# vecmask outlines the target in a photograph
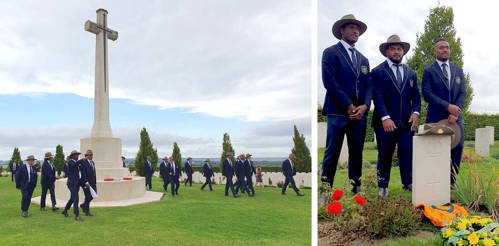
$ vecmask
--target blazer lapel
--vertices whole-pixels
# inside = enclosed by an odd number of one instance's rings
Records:
[[[348,55],[348,51],[344,48],[343,44],[340,43],[342,42],[338,42],[337,47],[337,48],[339,52],[343,58],[348,64],[352,72],[357,76],[358,72],[354,67],[349,54]],[[360,59],[360,58],[358,58],[357,60],[359,63]],[[357,66],[358,67],[361,65]]]
[[[449,85],[448,84],[445,80],[442,69],[440,67],[438,63],[438,62],[435,61],[433,64],[434,68],[437,72],[437,73],[439,76],[441,81],[448,90],[450,91]],[[452,73],[451,71],[451,75],[452,77]]]
[[[387,61],[385,61],[384,64],[384,70],[390,78],[394,87],[396,88],[399,93],[401,93],[400,87],[399,89],[394,73],[393,75],[393,73],[392,69],[389,66]]]

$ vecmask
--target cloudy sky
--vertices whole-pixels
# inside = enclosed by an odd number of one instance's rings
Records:
[[[320,72],[320,62],[322,51],[338,41],[331,33],[332,24],[344,15],[351,13],[367,24],[368,29],[360,38],[356,46],[370,61],[371,69],[386,59],[379,52],[379,44],[383,43],[392,34],[398,34],[402,40],[409,42],[414,47],[416,39],[416,33],[422,33],[430,8],[438,6],[437,0],[410,0],[405,1],[393,0],[379,1],[373,0],[351,1],[328,1],[318,0],[318,58],[319,63],[318,72]],[[499,40],[499,34],[495,29],[492,23],[497,23],[497,3],[491,0],[469,1],[462,1],[440,0],[440,5],[452,7],[454,12],[454,25],[457,32],[457,36],[461,38],[464,57],[464,71],[470,74],[473,89],[475,95],[469,110],[480,113],[499,113],[499,103],[497,99],[499,92],[497,73],[499,66],[499,50],[495,45],[495,40]],[[323,103],[325,92],[320,75],[318,81],[318,102]],[[412,54],[412,49],[407,55]]]
[[[0,1],[0,33],[0,105],[2,112],[0,123],[0,159],[9,159],[14,146],[20,147],[22,157],[32,153],[39,157],[46,151],[54,151],[57,144],[63,145],[66,153],[72,149],[79,149],[79,138],[89,137],[93,116],[95,35],[85,31],[83,27],[86,20],[95,21],[97,8],[108,9],[108,27],[119,32],[118,41],[109,41],[110,117],[114,135],[123,139],[123,155],[133,158],[138,149],[140,128],[146,127],[160,155],[170,155],[173,141],[178,141],[183,156],[204,157],[219,157],[223,132],[229,132],[236,152],[252,152],[257,157],[285,157],[292,146],[293,124],[297,125],[310,146],[311,124],[310,46],[311,8],[309,1],[234,1],[228,0],[188,1],[65,1]]]

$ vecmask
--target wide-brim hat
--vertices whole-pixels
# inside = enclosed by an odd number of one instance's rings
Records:
[[[78,155],[79,155],[82,153],[76,150],[74,150],[72,151],[71,152],[69,156]]]
[[[443,124],[450,128],[454,131],[454,133],[451,137],[451,149],[453,149],[460,143],[461,139],[462,138],[460,125],[456,123],[452,124],[449,124],[447,119],[444,119],[442,120],[437,123],[442,124]]]
[[[381,44],[380,43],[379,49],[383,56],[386,56],[385,51],[386,53],[386,48],[390,45],[397,44],[401,45],[404,51],[404,55],[408,52],[410,48],[410,44],[406,42],[401,41],[400,37],[399,36],[394,34],[394,35],[389,36],[386,42]]]
[[[210,159],[207,159],[203,162],[211,162]]]
[[[51,152],[46,152],[45,155],[44,159],[48,159],[53,158],[53,156]]]
[[[248,153],[247,152],[246,157],[251,157],[252,155]]]
[[[367,29],[367,25],[363,22],[359,20],[357,20],[353,14],[349,14],[344,16],[339,20],[334,23],[332,27],[332,32],[334,36],[338,39],[342,39],[340,28],[345,25],[348,24],[355,24],[360,27],[359,28],[359,36],[363,34],[366,30]]]
[[[192,160],[192,158],[190,157],[188,157],[187,160]]]
[[[31,155],[27,156],[28,157],[24,160],[26,161],[31,160],[38,160],[33,156],[35,155]]]

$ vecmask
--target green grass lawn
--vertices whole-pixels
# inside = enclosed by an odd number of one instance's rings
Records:
[[[435,228],[431,228],[431,225],[428,229],[434,233],[426,234],[423,236],[418,236],[418,235],[405,238],[385,239],[378,243],[380,245],[398,245],[402,246],[417,245],[442,245],[442,239]],[[476,157],[478,158],[476,166],[478,171],[472,175],[480,175],[489,178],[492,171],[499,172],[499,143],[497,140],[494,145],[490,147],[490,157],[486,158]],[[402,189],[399,169],[396,167],[392,167],[391,176],[389,187],[389,196],[394,197],[401,196],[408,200],[412,200],[411,193]],[[374,143],[366,143],[365,149],[363,153],[363,161],[373,164],[371,168],[363,168],[363,176],[369,175],[373,175],[377,172],[375,166],[377,159],[377,151],[374,147]],[[347,169],[338,169],[336,174],[334,188],[346,189],[347,191],[350,187]],[[469,175],[469,171],[470,165],[466,163],[461,163],[460,175]],[[465,152],[474,152],[474,141],[465,141]],[[318,167],[321,171],[321,166],[320,164],[323,158],[324,148],[320,148],[318,151],[318,157],[319,163]],[[454,195],[451,199],[455,200]]]
[[[1,177],[0,182],[0,245],[311,245],[311,189],[302,189],[303,197],[298,197],[289,192],[286,196],[282,196],[279,189],[271,187],[255,187],[256,197],[249,197],[245,195],[237,199],[224,196],[223,186],[214,184],[214,191],[205,190],[201,192],[199,183],[189,187],[180,186],[179,196],[172,199],[169,195],[162,201],[141,205],[113,208],[93,208],[94,217],[83,216],[84,222],[76,222],[72,216],[65,218],[59,212],[55,213],[51,211],[40,212],[37,204],[31,204],[29,218],[22,218],[20,208],[21,195],[9,178]],[[153,177],[153,186],[155,191],[162,191],[162,181]],[[33,196],[39,196],[42,190],[38,184]]]

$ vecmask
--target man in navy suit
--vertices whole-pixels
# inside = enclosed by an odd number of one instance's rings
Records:
[[[192,176],[193,172],[192,165],[192,158],[190,157],[188,157],[186,163],[184,165],[185,172],[187,176],[187,178],[184,182],[184,185],[186,186],[188,182],[192,188]]]
[[[67,212],[73,205],[73,212],[75,216],[75,221],[84,221],[79,215],[79,208],[78,206],[79,202],[79,198],[80,176],[79,163],[77,163],[78,158],[81,153],[75,150],[70,153],[69,160],[66,165],[65,174],[67,178],[67,186],[70,191],[70,197],[68,201],[65,206],[65,208],[62,213],[65,217],[69,216]]]
[[[30,154],[25,161],[27,161],[27,164],[23,165],[17,170],[16,175],[16,188],[20,189],[22,196],[21,203],[22,217],[29,217],[28,210],[30,205],[33,192],[37,184],[37,173],[34,165],[36,160],[34,156]]]
[[[81,179],[80,183],[84,192],[85,198],[84,202],[80,206],[83,210],[86,216],[93,216],[89,209],[90,203],[93,199],[92,194],[91,196],[90,187],[97,193],[96,182],[96,175],[95,164],[93,161],[93,154],[92,150],[87,150],[85,154],[85,158],[79,161],[80,165]]]
[[[164,182],[163,187],[166,193],[167,191],[169,182],[170,182],[169,176],[167,170],[168,161],[168,157],[166,155],[163,159],[163,160],[160,165],[160,176],[162,177],[163,181]]]
[[[175,177],[177,173],[175,172],[176,170],[174,162],[172,157],[170,155],[168,162],[166,166],[166,171],[168,175],[169,181],[171,185],[172,195],[172,197],[175,196],[176,192],[176,184]]]
[[[52,206],[52,210],[55,211],[59,209],[56,206],[56,202],[54,190],[56,185],[54,185],[56,178],[54,165],[52,164],[53,156],[50,151],[45,154],[44,161],[42,165],[41,180],[42,191],[40,205],[40,210],[45,211],[46,198],[47,190],[50,191],[50,195]]]
[[[372,97],[372,87],[370,82],[369,65],[368,59],[363,56],[354,46],[358,39],[368,27],[352,15],[347,15],[335,22],[332,29],[334,36],[340,40],[338,43],[324,50],[322,58],[322,78],[326,93],[323,110],[323,115],[328,116],[326,146],[322,166],[322,182],[333,186],[334,178],[344,137],[346,134],[349,151],[348,172],[353,194],[361,191],[362,155],[366,130],[366,118],[369,110]],[[321,200],[326,194],[321,194]]]
[[[20,165],[18,164],[16,163],[18,162],[13,162],[11,166],[11,181],[14,182],[16,174],[16,171],[19,169]]]
[[[174,187],[175,195],[178,195],[178,191],[180,184],[180,176],[182,175],[181,170],[178,164],[178,163],[175,162],[172,157],[170,157],[170,161],[173,172],[173,180],[172,184],[175,185],[171,187]]]
[[[232,153],[230,152],[226,152],[225,154],[226,158],[223,162],[222,169],[222,175],[225,176],[226,180],[225,192],[225,196],[228,196],[228,192],[229,188],[232,192],[232,193],[235,198],[240,197],[237,193],[234,188],[233,181],[232,179],[234,175],[234,169],[231,158],[232,158]]]
[[[245,157],[246,157],[246,161],[244,163],[244,172],[245,174],[247,187],[248,195],[253,196],[255,195],[255,191],[254,191],[252,178],[254,173],[256,173],[255,167],[254,167],[252,159],[252,155],[248,153]]]
[[[210,159],[206,159],[204,164],[203,167],[203,176],[207,179],[201,188],[202,191],[206,185],[208,185],[211,192],[213,190],[212,187],[211,177],[215,175],[214,174],[210,163]]]
[[[428,104],[428,109],[426,123],[434,123],[439,121],[445,119],[449,125],[457,124],[461,131],[461,136],[464,136],[464,129],[462,113],[462,109],[464,105],[466,97],[466,88],[463,70],[454,64],[449,62],[450,50],[449,43],[443,38],[438,38],[434,45],[434,52],[436,56],[436,61],[424,69],[422,80],[422,93],[425,100]],[[459,144],[451,150],[452,169],[451,184],[453,185],[455,181],[455,175],[458,175],[464,143],[464,137],[462,137]]]
[[[143,174],[145,177],[145,183],[146,187],[149,186],[149,190],[153,189],[152,188],[152,176],[154,172],[151,161],[151,157],[147,155],[146,160],[143,165]]]
[[[288,159],[285,160],[282,165],[282,170],[284,177],[285,175],[285,180],[282,189],[282,195],[285,195],[286,190],[288,185],[291,184],[292,188],[296,192],[297,196],[302,196],[304,195],[300,193],[298,188],[297,188],[293,177],[296,175],[296,169],[294,165],[294,162],[296,159],[295,155],[293,153],[289,154]]]
[[[236,179],[237,177],[237,185],[235,185],[235,190],[237,194],[240,188],[241,190],[241,192],[244,193],[246,192],[246,185],[245,176],[246,178],[244,167],[244,155],[239,155],[237,158],[236,163],[234,168]]]
[[[417,81],[417,77],[415,72],[402,63],[403,56],[409,51],[410,47],[409,43],[401,41],[397,35],[393,35],[388,38],[387,42],[383,43],[379,46],[379,50],[387,59],[371,71],[371,80],[373,85],[374,91],[373,101],[375,106],[372,123],[376,136],[378,148],[378,158],[377,167],[379,195],[385,198],[388,194],[388,187],[392,162],[392,157],[397,144],[397,153],[401,179],[404,189],[412,192],[412,139],[419,122],[419,115],[421,108],[421,99]]]

